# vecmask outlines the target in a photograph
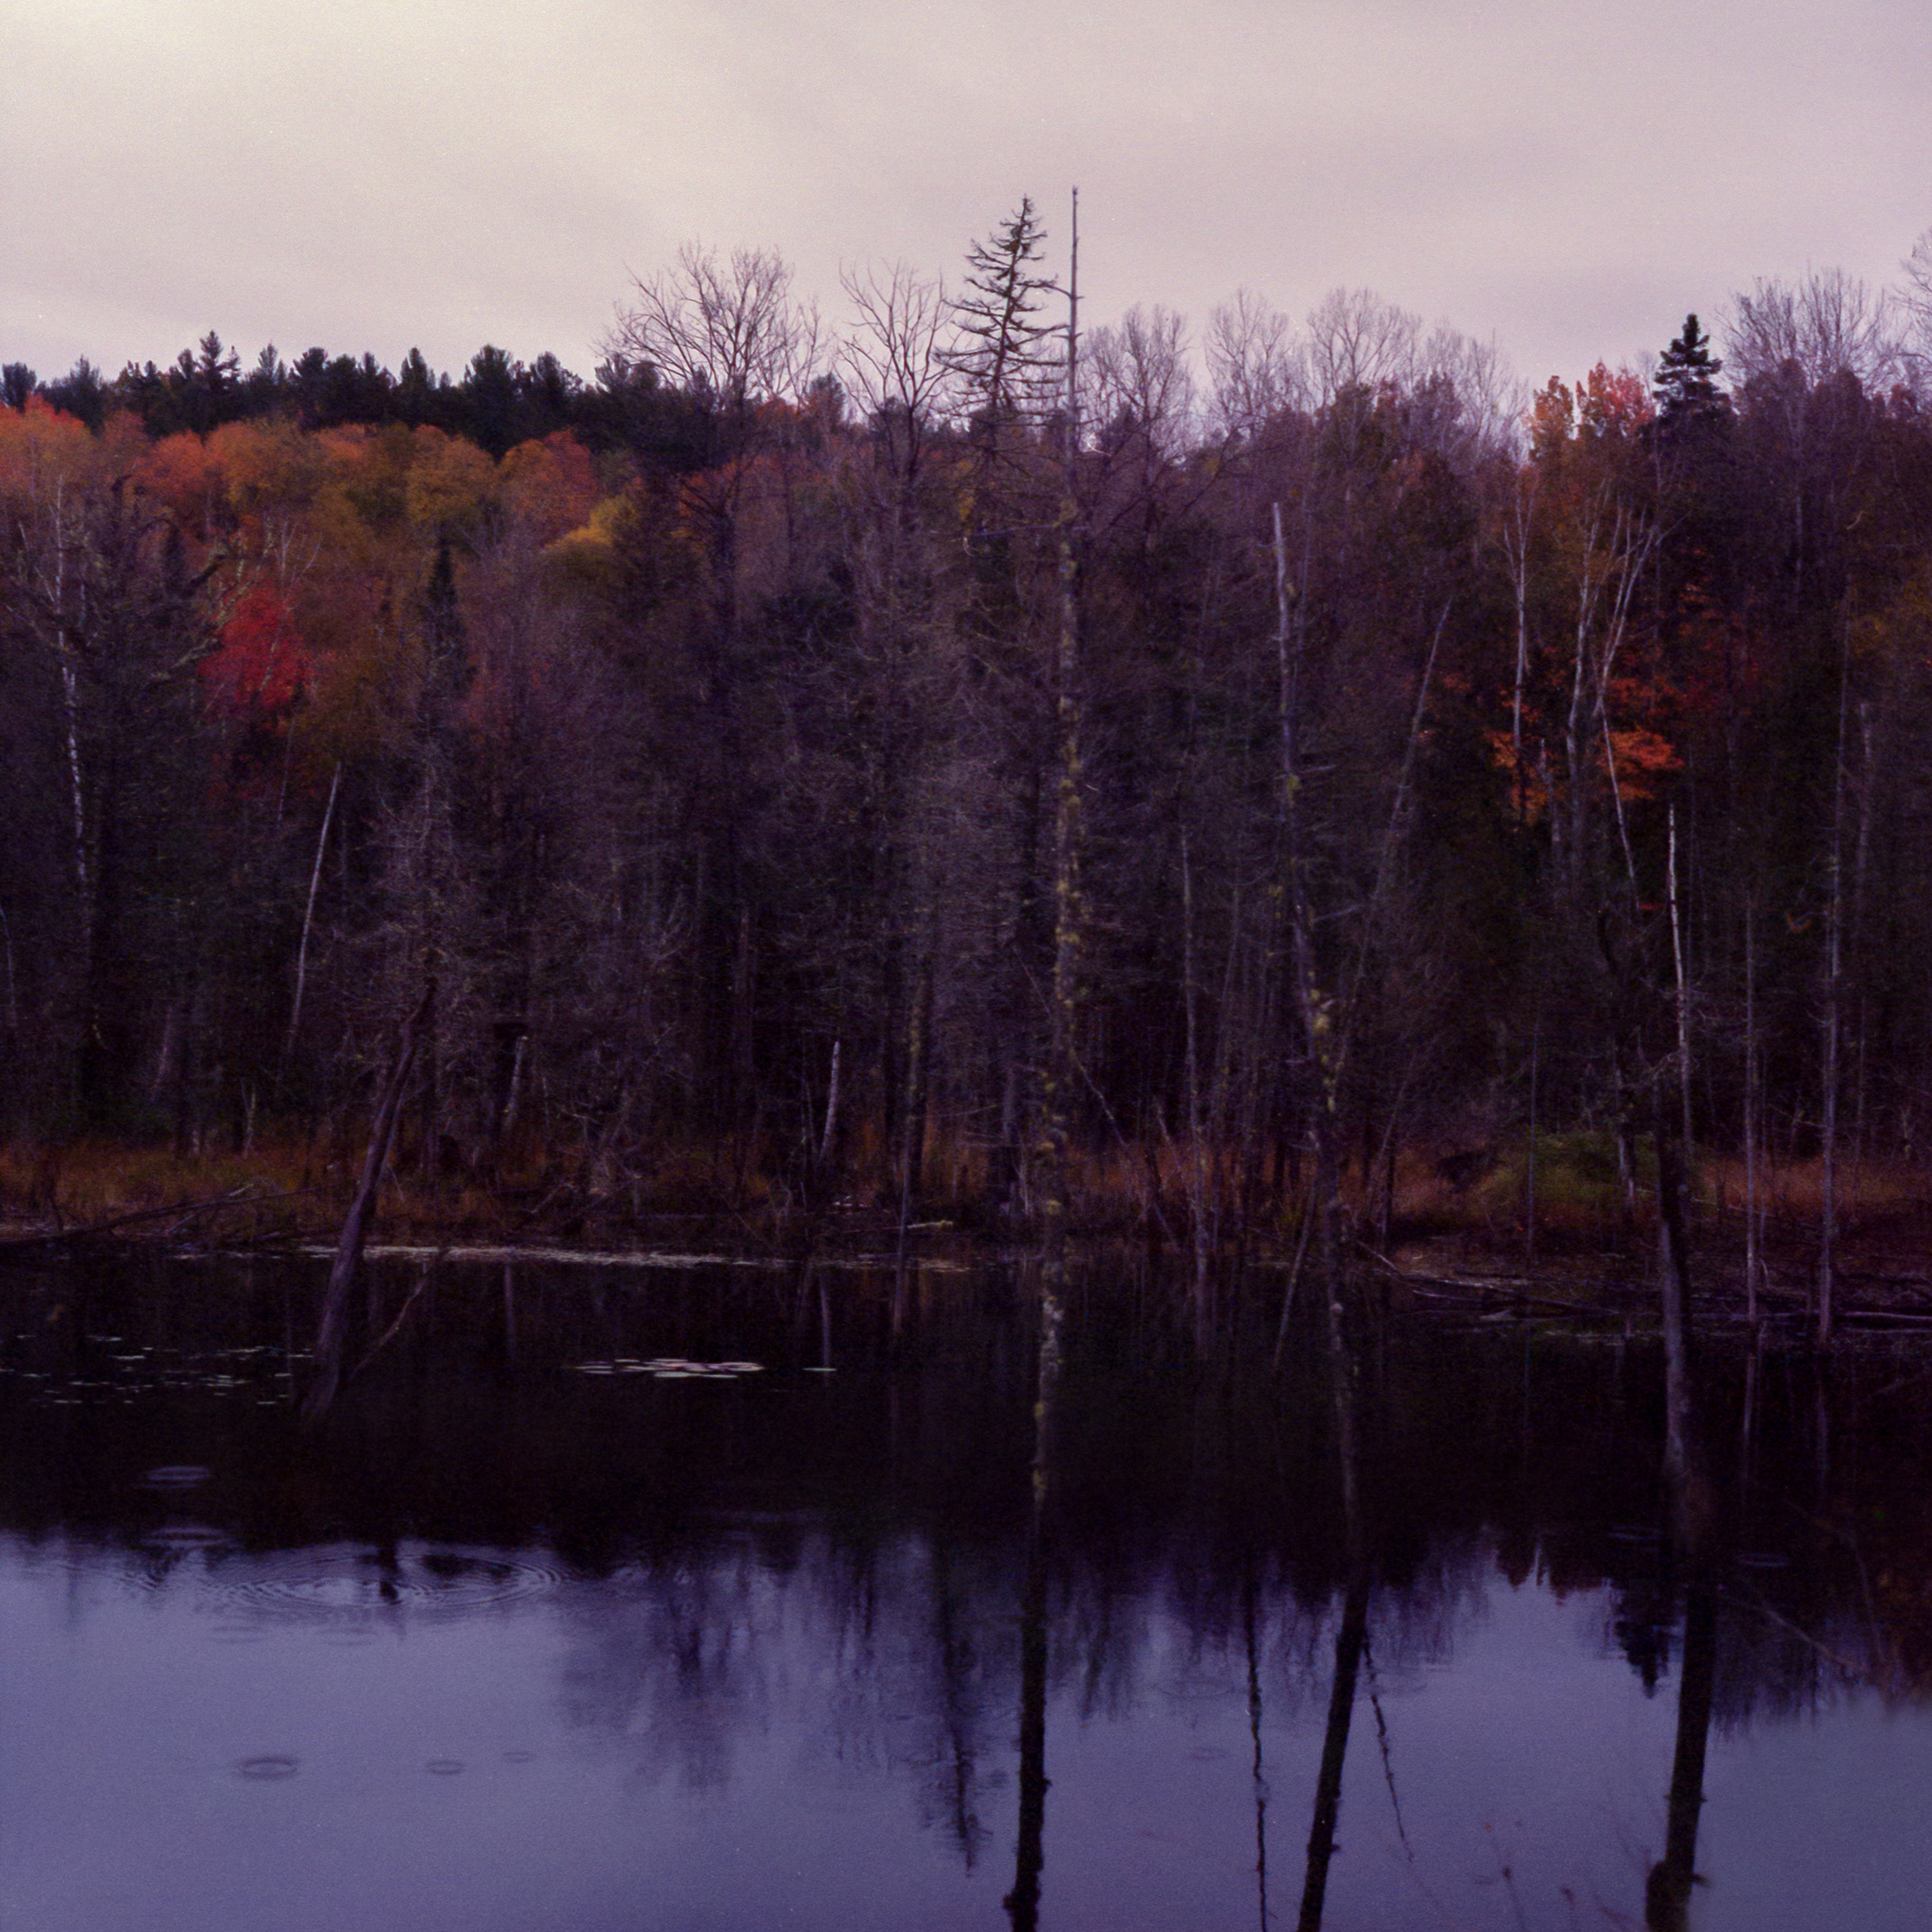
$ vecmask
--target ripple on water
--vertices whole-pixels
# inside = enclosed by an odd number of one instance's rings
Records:
[[[547,1597],[566,1580],[563,1569],[526,1553],[404,1546],[391,1552],[356,1546],[314,1547],[262,1554],[242,1568],[226,1566],[218,1578],[225,1620],[241,1617],[329,1624],[400,1612],[416,1619],[451,1620]]]
[[[199,1550],[214,1550],[227,1548],[231,1540],[226,1532],[205,1525],[189,1523],[158,1526],[144,1532],[140,1540],[143,1548],[171,1555],[188,1554]]]
[[[268,1754],[239,1760],[234,1768],[237,1774],[246,1779],[268,1781],[284,1780],[296,1775],[299,1760],[291,1755]]]
[[[210,1480],[212,1472],[204,1466],[170,1465],[148,1470],[140,1480],[142,1486],[160,1490],[182,1490],[196,1486]]]

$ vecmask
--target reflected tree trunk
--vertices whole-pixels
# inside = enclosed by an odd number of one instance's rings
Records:
[[[1354,1366],[1344,1336],[1339,1282],[1331,1267],[1325,1286],[1328,1304],[1328,1363],[1337,1436],[1347,1571],[1342,1615],[1336,1635],[1334,1671],[1308,1846],[1305,1881],[1298,1924],[1299,1932],[1320,1932],[1330,1862],[1335,1850],[1343,1772],[1358,1676],[1366,1647],[1371,1588],[1371,1570],[1360,1491]]]
[[[1044,1767],[1048,1664],[1048,1522],[1052,1425],[1060,1365],[1060,1304],[1051,1282],[1042,1283],[1034,1416],[1035,1437],[1025,1578],[1022,1612],[1022,1676],[1019,1736],[1018,1813],[1015,1882],[1004,1903],[1016,1932],[1036,1932],[1044,1858],[1043,1831],[1048,1780]]]
[[[1716,1613],[1714,1593],[1706,1576],[1696,1574],[1688,1589],[1677,1724],[1672,1778],[1667,1800],[1666,1849],[1663,1858],[1653,1866],[1647,1879],[1646,1924],[1650,1932],[1683,1932],[1688,1924],[1688,1904],[1696,1880],[1695,1860],[1715,1676]]]
[[[969,1872],[974,1865],[985,1831],[977,1813],[979,1726],[973,1690],[973,1647],[962,1612],[967,1606],[954,1576],[950,1544],[943,1539],[935,1541],[932,1554],[932,1579],[934,1604],[934,1635],[941,1676],[940,1690],[946,1755],[946,1790],[951,1829]]]
[[[1710,1498],[1695,1427],[1691,1378],[1679,1345],[1677,1370],[1670,1372],[1670,1342],[1666,1333],[1666,1471],[1670,1493],[1672,1551],[1687,1582],[1676,1736],[1669,1795],[1665,1856],[1650,1870],[1646,1882],[1646,1924],[1651,1932],[1684,1932],[1695,1877],[1695,1857],[1715,1673],[1715,1595],[1709,1569]]]
[[[1256,1582],[1251,1570],[1244,1593],[1244,1631],[1246,1642],[1250,1724],[1252,1755],[1252,1774],[1255,1807],[1256,1852],[1256,1869],[1259,1932],[1268,1932],[1269,1915],[1268,1894],[1266,1811],[1268,1791],[1264,1769],[1262,1737],[1262,1706]]]
[[[1666,1379],[1665,1471],[1674,1496],[1681,1501],[1692,1488],[1691,1420],[1692,1413],[1688,1326],[1691,1293],[1682,1148],[1674,1136],[1661,1083],[1655,1091],[1654,1140],[1658,1170],[1660,1292]]]
[[[1353,1560],[1336,1643],[1336,1662],[1307,1853],[1306,1871],[1298,1924],[1300,1932],[1320,1932],[1330,1862],[1334,1852],[1343,1774],[1358,1679],[1366,1644],[1370,1580],[1366,1563]]]
[[[1033,1932],[1037,1923],[1043,1856],[1047,1646],[1047,1519],[1052,1423],[1059,1373],[1069,1190],[1068,1142],[1082,927],[1079,866],[1082,842],[1082,717],[1078,675],[1080,616],[1077,546],[1078,190],[1073,195],[1066,371],[1065,482],[1058,523],[1058,625],[1054,664],[1056,738],[1059,764],[1054,821],[1054,940],[1048,1064],[1043,1084],[1043,1238],[1039,1271],[1039,1326],[1031,1500],[1022,1627],[1022,1694],[1018,1834],[1015,1883],[1004,1904],[1016,1932]]]

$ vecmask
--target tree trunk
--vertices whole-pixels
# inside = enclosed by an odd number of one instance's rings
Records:
[[[362,1252],[413,1061],[430,1004],[430,994],[427,990],[404,1026],[397,1057],[377,1107],[358,1188],[344,1224],[326,1288],[316,1347],[317,1372],[303,1403],[303,1419],[310,1422],[320,1419],[333,1402],[340,1379],[350,1298],[361,1270]]]
[[[1847,706],[1849,700],[1849,634],[1841,652],[1839,727],[1834,765],[1834,796],[1828,858],[1829,897],[1827,914],[1821,1106],[1821,1188],[1820,1235],[1816,1283],[1814,1337],[1819,1347],[1828,1347],[1833,1340],[1838,1217],[1838,1154],[1842,986],[1843,852]]]
[[[277,1077],[278,1089],[296,1043],[304,995],[308,958],[314,910],[342,773],[342,762],[338,759],[333,773],[308,892],[296,965],[295,980],[290,1021]]]
[[[1083,925],[1080,871],[1083,758],[1078,657],[1079,603],[1076,538],[1078,440],[1078,202],[1076,190],[1069,299],[1065,474],[1058,524],[1058,621],[1054,664],[1055,709],[1058,762],[1054,839],[1054,947],[1050,995],[1048,1059],[1042,1099],[1045,1178],[1042,1191],[1042,1292],[1052,1300],[1064,1287],[1070,1184],[1068,1144]]]
[[[1754,900],[1747,898],[1745,910],[1745,1060],[1744,1132],[1746,1175],[1745,1202],[1745,1280],[1747,1316],[1755,1331],[1757,1322],[1761,1228],[1760,1216],[1760,1075],[1756,998],[1756,962]]]

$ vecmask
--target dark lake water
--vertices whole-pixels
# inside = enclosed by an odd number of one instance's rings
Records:
[[[1035,1322],[1023,1280],[996,1270],[928,1272],[896,1350],[883,1281],[858,1272],[495,1265],[443,1270],[321,1429],[296,1422],[320,1271],[296,1263],[0,1273],[0,1923],[10,1932],[506,1932],[725,1928],[1553,1928],[1642,1926],[1918,1932],[1932,1910],[1932,1352],[1864,1337],[1823,1372],[1795,1350],[1708,1342],[1699,1352],[1702,1529],[1684,1546],[1661,1476],[1661,1357],[1650,1336],[1371,1306],[1355,1339],[1350,1466],[1322,1334],[1297,1328],[1271,1376],[1272,1334],[1203,1347],[1149,1285],[1099,1270],[1071,1298],[1036,1489]],[[1652,1872],[1689,1822],[1698,1882],[1673,1897]],[[382,1275],[374,1318],[386,1325],[415,1276]]]

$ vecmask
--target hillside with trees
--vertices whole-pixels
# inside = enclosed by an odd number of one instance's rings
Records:
[[[772,254],[692,250],[629,292],[594,380],[486,346],[459,379],[317,350],[246,370],[214,334],[166,368],[5,373],[0,428],[0,1101],[13,1142],[356,1149],[406,1013],[425,1014],[398,1166],[427,1184],[543,1186],[584,1208],[853,1199],[1024,1226],[1070,1196],[1202,1252],[1342,1196],[1378,1240],[1414,1178],[1442,1190],[1515,1147],[1599,1161],[1609,1220],[1684,1207],[1700,1150],[1749,1172],[1816,1162],[1827,1235],[1850,1168],[1924,1162],[1932,1088],[1932,248],[1888,294],[1827,274],[1736,297],[1715,344],[1694,315],[1654,363],[1516,392],[1492,352],[1360,292],[1335,295],[1300,325],[1244,296],[1190,332],[1160,308],[1074,336],[1030,205],[974,248],[956,290],[902,268],[848,278],[844,322],[826,326]],[[1536,1219],[1537,1160],[1519,1155],[1492,1222]]]

